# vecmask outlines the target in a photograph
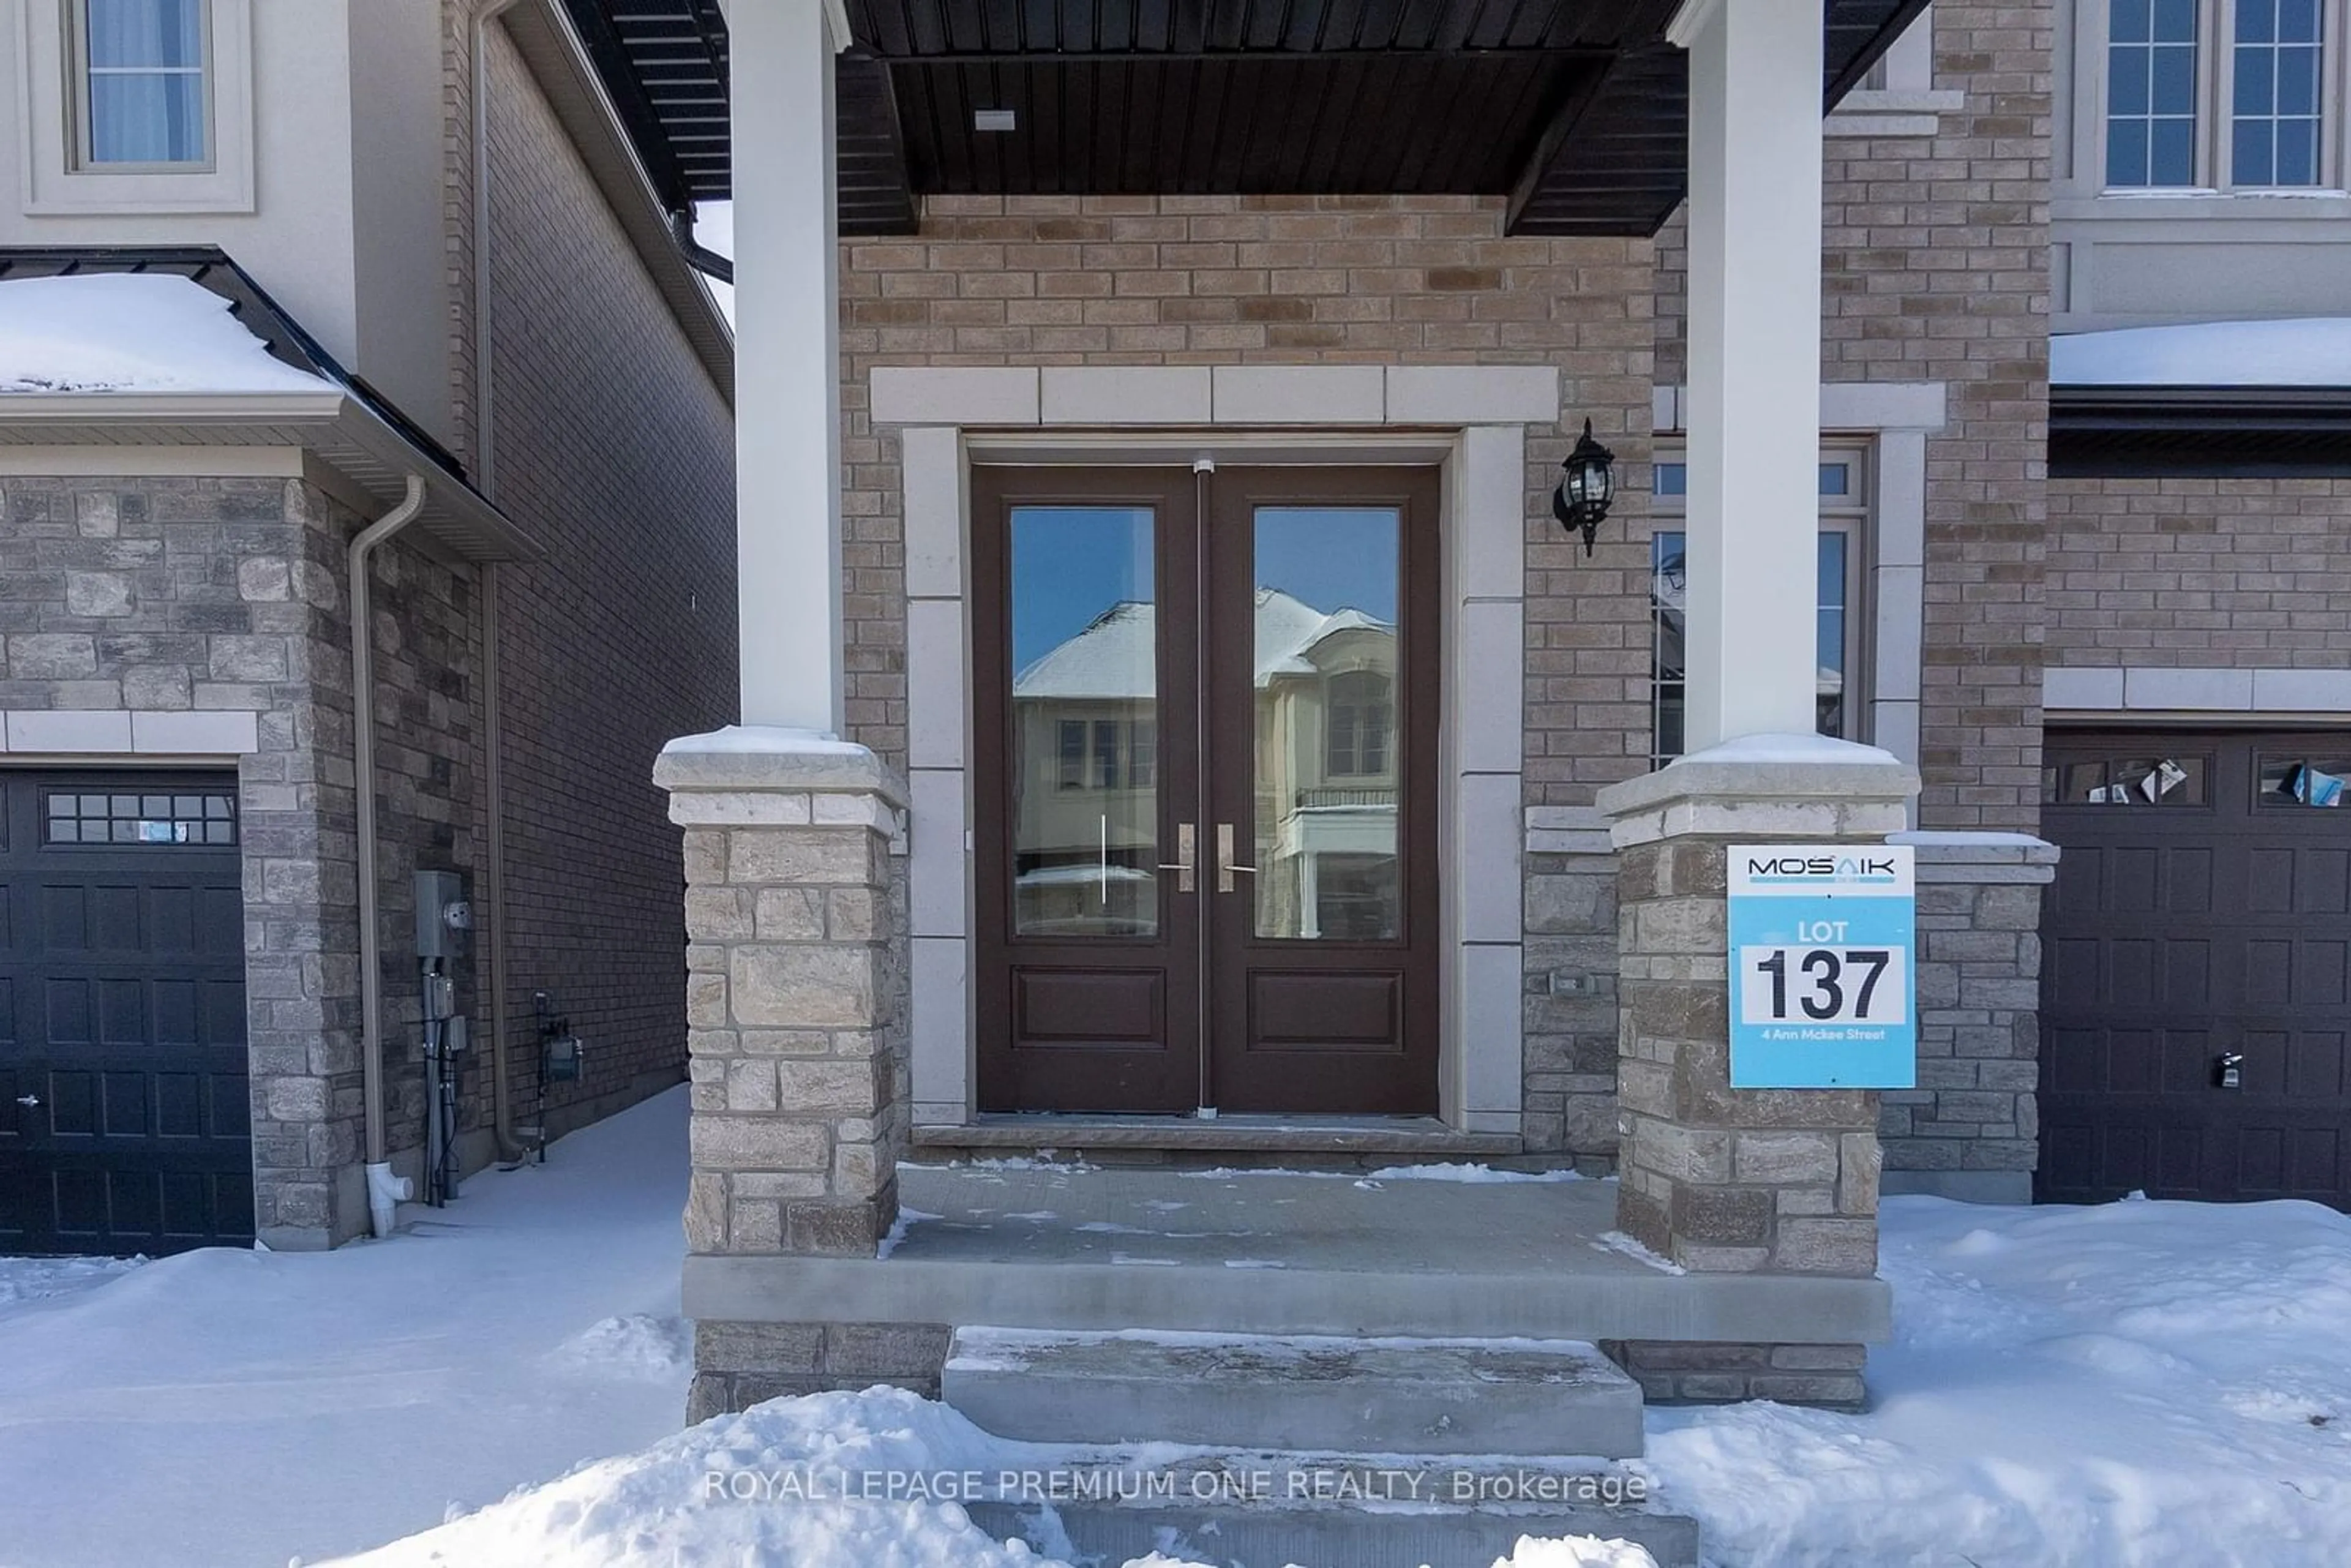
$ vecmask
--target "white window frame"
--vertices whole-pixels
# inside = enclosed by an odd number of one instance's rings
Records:
[[[20,202],[29,215],[251,213],[256,208],[252,0],[205,0],[206,160],[201,163],[135,164],[93,163],[86,159],[87,118],[79,0],[23,0],[16,6]]]
[[[2079,0],[2076,15],[2076,92],[2081,110],[2076,143],[2077,170],[2089,177],[2083,182],[2104,198],[2129,200],[2193,197],[2268,197],[2293,200],[2345,193],[2351,152],[2346,147],[2346,35],[2351,28],[2351,0],[2319,0],[2323,47],[2320,90],[2321,117],[2318,183],[2310,186],[2237,185],[2233,178],[2235,0],[2198,0],[2198,50],[2194,183],[2179,186],[2117,186],[2107,183],[2107,158],[2111,0]]]
[[[1878,489],[1872,469],[1872,447],[1869,442],[1832,438],[1823,443],[1819,458],[1822,465],[1843,465],[1848,470],[1844,493],[1819,496],[1819,534],[1837,534],[1845,539],[1842,713],[1842,739],[1874,744],[1876,725],[1873,635],[1876,621],[1874,528],[1872,498]],[[1658,745],[1659,683],[1656,677],[1657,622],[1654,602],[1650,616],[1652,659],[1648,697],[1652,765],[1660,768],[1675,758]],[[1685,532],[1687,496],[1660,494],[1651,497],[1651,515],[1656,533]],[[1686,464],[1686,455],[1677,441],[1664,441],[1655,450],[1656,466]]]

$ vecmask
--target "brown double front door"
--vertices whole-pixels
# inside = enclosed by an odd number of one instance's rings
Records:
[[[992,1112],[1426,1113],[1437,1110],[1437,485],[1435,470],[1409,468],[979,468],[973,480],[977,1017],[980,1109]]]

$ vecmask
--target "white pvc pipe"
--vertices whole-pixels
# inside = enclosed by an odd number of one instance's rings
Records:
[[[353,697],[354,763],[357,816],[357,859],[365,1140],[371,1226],[379,1239],[392,1234],[392,1204],[389,1195],[396,1185],[388,1165],[382,1055],[381,956],[374,764],[374,718],[370,559],[376,548],[412,523],[421,512],[426,490],[420,476],[409,475],[402,501],[353,538],[348,550]]]

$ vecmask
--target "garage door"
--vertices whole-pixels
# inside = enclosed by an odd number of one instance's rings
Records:
[[[2043,920],[2042,1163],[2036,1191],[2044,1201],[2100,1201],[2141,1189],[2154,1197],[2220,1199],[2300,1197],[2351,1207],[2351,1083],[2346,1083],[2346,1035],[2351,1033],[2351,735],[2105,731],[2052,734],[2048,743],[2043,831],[2064,852]]]
[[[252,1239],[254,1221],[246,1074],[242,905],[234,775],[213,773],[72,773],[0,770],[0,1252],[152,1253]]]

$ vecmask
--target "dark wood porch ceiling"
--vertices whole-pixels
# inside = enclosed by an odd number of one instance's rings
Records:
[[[1652,234],[1679,202],[1685,181],[1687,82],[1685,57],[1663,40],[1679,0],[844,0],[855,45],[836,62],[841,226],[851,235],[912,232],[925,194],[1454,193],[1509,196],[1511,232],[1534,235]],[[728,193],[727,43],[716,0],[566,0],[664,197],[677,205]],[[1824,0],[1827,105],[1855,85],[1927,0]],[[1011,130],[979,130],[981,110],[1011,111]]]

